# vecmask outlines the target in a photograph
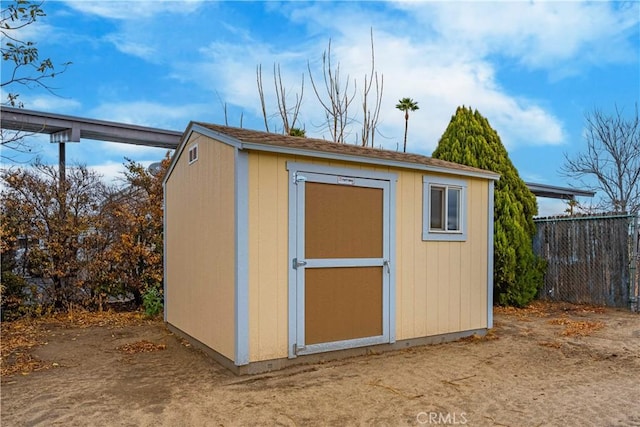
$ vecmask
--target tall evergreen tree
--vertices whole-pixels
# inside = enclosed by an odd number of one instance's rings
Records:
[[[537,213],[537,205],[535,197],[527,187],[510,160],[507,152],[496,132],[479,112],[463,106],[457,109],[433,154],[434,158],[445,160],[493,171],[501,175],[495,187],[494,220],[494,301],[503,305],[523,306],[529,303],[536,295],[543,278],[544,264],[534,253],[532,247],[532,239],[535,233],[533,218]]]

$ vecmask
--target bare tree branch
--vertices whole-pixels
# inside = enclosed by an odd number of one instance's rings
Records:
[[[274,62],[273,69],[273,74],[274,88],[278,112],[271,117],[278,117],[282,123],[282,133],[288,135],[292,135],[297,127],[297,122],[304,94],[304,74],[302,74],[301,83],[301,88],[300,93],[295,93],[295,101],[293,107],[287,106],[287,93],[286,88],[282,80],[280,65]],[[258,90],[259,94],[266,131],[269,132],[268,121],[270,117],[267,113],[264,91],[262,80],[261,65],[258,65],[256,73],[257,77]]]
[[[37,155],[42,149],[33,147],[28,144],[28,137],[34,136],[41,132],[28,132],[21,130],[0,129],[0,142],[2,149],[0,152],[0,159],[13,163],[30,163],[33,159],[20,160],[19,158],[21,154]]]
[[[268,120],[267,115],[265,103],[264,93],[262,79],[261,64],[259,64],[256,69],[256,77],[261,106],[265,127],[265,132],[269,132]]]
[[[601,191],[605,194],[604,205],[607,209],[617,212],[637,213],[640,209],[640,119],[638,113],[638,104],[635,108],[635,116],[628,118],[623,117],[623,111],[616,106],[615,113],[608,115],[597,109],[585,115],[586,125],[586,152],[580,153],[573,158],[565,154],[565,163],[561,169],[563,175],[576,179],[584,186],[596,191]]]
[[[322,54],[322,72],[327,100],[320,93],[312,74],[310,63],[307,64],[311,83],[316,97],[325,111],[326,126],[329,130],[333,141],[339,143],[345,143],[346,129],[353,119],[348,114],[349,107],[355,97],[357,89],[354,81],[353,93],[349,92],[350,78],[347,74],[346,82],[343,87],[340,80],[340,62],[334,69],[331,62],[331,40],[329,40],[328,49]]]
[[[301,84],[301,94],[296,93],[296,98],[293,109],[287,108],[286,99],[286,90],[282,81],[280,65],[274,63],[274,82],[278,111],[283,124],[283,133],[290,136],[293,128],[296,128],[296,123],[299,113],[304,92],[304,74],[302,75]],[[289,118],[291,115],[291,121]]]
[[[366,147],[369,143],[373,148],[377,124],[379,119],[380,109],[382,100],[383,84],[383,76],[378,77],[378,73],[375,69],[375,55],[374,46],[373,29],[371,29],[370,39],[371,41],[371,68],[370,77],[364,76],[364,84],[362,98],[362,106],[363,114],[361,138],[361,145]],[[372,112],[368,104],[369,101],[368,96],[375,81],[375,100]]]
[[[52,61],[48,58],[41,60],[39,56],[39,51],[34,42],[21,40],[16,34],[21,30],[36,22],[38,18],[46,15],[42,7],[43,2],[36,2],[28,0],[15,0],[3,3],[0,13],[0,33],[2,41],[0,47],[3,64],[3,69],[12,70],[3,74],[0,87],[6,90],[7,97],[1,104],[20,108],[25,107],[19,98],[20,94],[13,88],[17,87],[38,88],[43,89],[52,94],[58,96],[54,87],[50,86],[49,81],[57,75],[65,72],[71,63],[69,62],[64,63],[56,70]],[[32,153],[31,149],[25,142],[25,137],[31,133],[17,132],[11,132],[3,130],[1,136],[1,143],[3,148],[16,153]],[[3,150],[2,159],[14,161],[16,156],[6,155],[7,150]]]

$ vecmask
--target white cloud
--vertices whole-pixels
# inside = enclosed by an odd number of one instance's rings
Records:
[[[429,155],[448,124],[450,118],[458,106],[465,105],[479,110],[498,132],[506,146],[558,144],[564,141],[564,132],[558,119],[529,100],[506,93],[498,84],[492,64],[485,60],[468,61],[448,58],[449,53],[440,49],[435,45],[421,47],[415,44],[408,52],[397,48],[397,43],[392,40],[392,36],[386,35],[390,40],[378,36],[377,57],[391,57],[384,63],[385,89],[385,126],[392,120],[396,122],[395,129],[389,131],[401,136],[402,114],[393,108],[398,99],[408,96],[419,102],[420,109],[413,114],[409,121],[410,147],[416,150],[416,135],[424,136],[419,147]]]
[[[503,138],[506,145],[511,147],[524,144],[558,144],[564,141],[564,131],[559,120],[532,101],[507,94],[497,82],[494,67],[489,61],[456,54],[447,47],[427,39],[417,43],[403,36],[396,36],[387,32],[375,31],[376,68],[384,77],[384,97],[379,129],[386,138],[378,137],[376,143],[392,149],[402,140],[404,122],[402,113],[395,109],[396,100],[406,96],[412,97],[419,102],[420,110],[411,115],[409,123],[409,150],[430,154],[447,125],[451,115],[460,104],[471,105],[487,116]],[[271,63],[281,63],[286,85],[291,94],[299,85],[299,72],[307,74],[306,59],[312,64],[315,79],[322,90],[321,56],[327,45],[327,38],[321,37],[313,44],[306,43],[306,57],[296,49],[278,51],[269,45],[248,43],[230,44],[212,44],[205,51],[204,62],[190,69],[199,75],[214,74],[220,76],[214,83],[225,89],[224,98],[242,105],[251,105],[257,114],[259,110],[256,85],[246,83],[255,81],[255,64],[262,60],[265,86],[268,95],[273,94]],[[348,26],[339,27],[345,29],[332,37],[332,51],[334,55],[334,67],[340,62],[343,83],[348,76],[362,85],[364,76],[370,74],[370,51],[369,28],[360,27],[360,32]],[[302,118],[307,124],[308,136],[319,136],[323,133],[311,125],[322,123],[323,113],[316,99],[307,76]],[[359,112],[361,95],[357,94],[351,107],[352,111]],[[348,20],[354,17],[342,15],[331,23],[338,26],[340,19]],[[267,104],[273,106],[275,101],[271,97]]]
[[[61,97],[45,95],[41,96],[31,97],[25,94],[24,98],[25,108],[40,111],[52,112],[62,114],[78,110],[82,105],[78,100]]]
[[[628,35],[638,24],[638,4],[627,7],[610,3],[546,2],[415,2],[362,4],[355,2],[265,4],[269,12],[280,11],[292,25],[306,27],[307,36],[277,43],[263,37],[257,29],[243,26],[232,20],[216,23],[214,34],[182,28],[185,37],[172,37],[168,32],[145,27],[151,16],[162,13],[187,13],[198,9],[200,3],[140,2],[69,2],[70,6],[80,11],[125,22],[118,31],[107,38],[122,51],[145,59],[170,64],[167,74],[181,83],[193,83],[211,93],[212,105],[224,102],[259,119],[261,112],[256,84],[255,67],[261,63],[269,113],[275,112],[271,66],[277,61],[281,66],[283,80],[292,100],[299,89],[301,73],[305,74],[305,95],[301,115],[309,136],[323,136],[314,126],[323,122],[323,112],[314,96],[307,74],[307,59],[311,62],[316,79],[320,78],[320,58],[330,36],[336,61],[340,61],[344,79],[347,74],[361,85],[363,76],[369,72],[369,29],[374,28],[377,70],[384,75],[384,96],[379,128],[383,136],[376,137],[376,143],[392,149],[402,140],[404,125],[403,114],[394,108],[397,100],[407,96],[419,102],[420,110],[412,114],[409,123],[409,150],[426,154],[431,153],[457,106],[466,105],[476,108],[487,117],[509,150],[526,145],[554,145],[566,142],[565,125],[543,102],[506,89],[500,81],[501,61],[507,58],[523,69],[542,69],[557,77],[569,75],[594,64],[633,60],[638,54],[629,46]],[[151,126],[181,129],[194,117],[211,117],[211,105],[186,105],[175,107],[142,102],[101,105],[90,113],[99,118]],[[188,40],[189,54],[175,55],[181,39]],[[352,105],[352,111],[360,111],[358,94]],[[219,3],[220,7],[241,8],[235,3]]]
[[[102,161],[104,157],[116,158],[121,159],[121,163],[126,158],[140,162],[147,162],[160,161],[166,154],[168,150],[163,148],[143,146],[139,145],[121,143],[117,143],[105,141],[97,141],[91,148],[93,153],[98,152],[104,154],[100,158],[90,159],[88,164],[92,164],[97,161]],[[91,144],[91,142],[87,142],[87,144]]]
[[[116,162],[105,162],[103,163],[87,165],[87,168],[95,171],[101,175],[103,182],[114,185],[119,186],[123,185],[124,181],[124,173],[126,169],[123,162],[118,163]],[[145,167],[147,167],[152,163],[156,162],[162,159],[162,157],[158,158],[159,159],[136,161]]]
[[[103,40],[114,45],[120,52],[141,58],[147,61],[159,63],[158,49],[163,45],[157,40],[164,34],[174,33],[165,29],[156,28],[156,22],[166,18],[168,23],[177,15],[185,16],[194,13],[201,7],[203,0],[184,0],[180,1],[170,0],[138,1],[105,0],[97,1],[90,1],[68,0],[66,4],[73,9],[82,13],[116,21],[119,25],[117,30],[105,36]]]
[[[28,135],[23,139],[19,150],[14,150],[14,144],[3,145],[0,148],[1,161],[3,165],[11,166],[12,165],[27,165],[35,161],[38,156],[44,163],[57,162],[58,150],[58,145],[50,143],[49,135],[39,134]],[[3,137],[11,138],[15,133],[12,131],[2,130]],[[5,132],[9,132],[7,135]]]
[[[89,113],[90,117],[98,119],[138,125],[176,130],[184,130],[191,119],[202,114],[208,107],[204,105],[198,104],[169,105],[145,101],[133,101],[135,102],[104,103],[93,109]]]
[[[538,217],[545,217],[562,215],[566,215],[568,214],[564,211],[568,208],[567,201],[563,200],[546,198],[537,198],[538,208]]]
[[[107,162],[102,164],[98,164],[88,165],[88,168],[95,171],[101,175],[102,179],[105,183],[114,184],[119,184],[123,178],[123,174],[125,170],[123,163],[111,162]]]
[[[164,13],[172,13],[187,14],[196,11],[200,6],[203,0],[184,0],[180,1],[170,0],[138,1],[104,0],[97,1],[75,0],[68,0],[64,2],[70,7],[80,12],[105,18],[120,20],[130,20],[134,21],[145,18]]]
[[[40,19],[34,23],[21,27],[18,29],[7,29],[3,28],[3,31],[9,36],[24,42],[31,41],[31,42],[44,39],[48,37],[52,37],[56,35],[56,29],[42,20],[46,20],[46,17]]]
[[[111,43],[120,51],[126,54],[139,57],[152,62],[155,58],[157,53],[155,48],[153,46],[132,40],[127,38],[126,34],[118,34],[114,33],[106,36],[105,39],[107,42]]]
[[[215,91],[227,102],[247,109],[258,117],[261,113],[255,79],[255,66],[263,64],[263,77],[269,112],[275,112],[271,64],[280,63],[286,87],[293,98],[300,85],[300,74],[305,73],[305,95],[301,115],[309,136],[328,136],[314,126],[322,123],[324,114],[311,88],[307,70],[307,59],[311,63],[316,81],[321,83],[321,56],[331,36],[335,65],[340,62],[343,83],[348,76],[362,86],[364,74],[369,74],[370,52],[369,29],[374,28],[377,71],[384,75],[384,96],[379,128],[383,136],[376,137],[376,143],[392,149],[402,140],[404,125],[403,114],[395,109],[396,100],[407,96],[419,101],[420,109],[411,116],[409,123],[409,150],[430,154],[447,125],[451,115],[459,105],[469,105],[480,110],[497,130],[506,146],[562,144],[565,140],[564,126],[555,115],[531,99],[507,92],[498,82],[496,65],[486,56],[493,52],[485,50],[477,51],[470,37],[453,42],[448,37],[457,31],[471,13],[459,4],[449,7],[445,4],[421,3],[404,6],[421,12],[416,15],[418,24],[399,34],[393,23],[399,18],[387,18],[383,12],[372,11],[350,3],[314,5],[302,4],[286,4],[288,18],[298,23],[306,21],[313,35],[303,41],[286,46],[272,45],[253,36],[244,29],[233,32],[238,37],[233,42],[215,41],[200,49],[201,55],[197,60],[178,65],[172,74],[202,84],[209,90]],[[488,39],[502,37],[489,32],[489,26],[484,25],[474,31]],[[464,16],[446,28],[446,19],[457,10]],[[357,94],[350,110],[359,114],[361,96]],[[434,32],[426,18],[435,19],[440,32]]]
[[[491,55],[503,55],[512,57],[528,67],[550,69],[567,66],[567,61],[587,62],[597,64],[632,60],[637,54],[631,44],[621,36],[637,28],[640,19],[638,3],[623,4],[612,2],[572,2],[545,1],[541,2],[443,2],[398,4],[398,7],[411,11],[419,22],[433,27],[442,41],[450,46],[463,47],[479,57]]]

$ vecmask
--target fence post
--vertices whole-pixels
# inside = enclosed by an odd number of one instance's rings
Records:
[[[640,282],[639,278],[640,270],[640,231],[639,226],[640,214],[630,217],[631,222],[630,245],[630,280],[629,287],[630,310],[633,312],[639,312],[640,308],[640,291]]]

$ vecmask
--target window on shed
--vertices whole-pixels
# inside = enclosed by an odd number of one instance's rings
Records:
[[[191,164],[198,160],[198,146],[197,144],[193,144],[188,150],[189,164]]]
[[[466,241],[466,181],[426,176],[423,179],[423,240]]]

